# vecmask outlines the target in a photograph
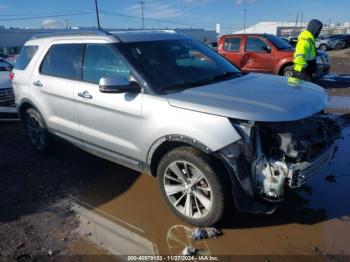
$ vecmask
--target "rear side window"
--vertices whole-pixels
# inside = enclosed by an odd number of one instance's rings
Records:
[[[81,77],[82,50],[83,45],[79,44],[56,44],[52,45],[45,57],[40,69],[40,73],[51,76],[72,79],[80,79]]]
[[[238,52],[240,48],[241,43],[241,39],[240,37],[237,37],[233,38],[225,38],[224,43],[224,50],[230,52]]]
[[[15,68],[17,70],[25,70],[25,69],[28,65],[37,51],[38,50],[38,46],[33,46],[27,45],[29,46],[24,46],[21,51],[18,58],[16,59]]]

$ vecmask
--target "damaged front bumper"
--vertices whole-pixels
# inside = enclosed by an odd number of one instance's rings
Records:
[[[226,147],[215,153],[222,159],[231,178],[233,187],[233,196],[237,209],[243,212],[256,213],[272,213],[276,208],[280,202],[284,200],[284,190],[286,186],[293,188],[299,187],[308,181],[311,177],[315,175],[332,159],[336,150],[335,140],[339,138],[341,126],[336,120],[332,120],[334,125],[340,129],[331,127],[335,130],[334,136],[325,138],[328,142],[314,154],[310,157],[302,161],[297,157],[293,161],[289,156],[284,153],[277,158],[275,154],[269,153],[271,148],[266,149],[266,144],[262,143],[261,139],[267,139],[261,135],[260,127],[254,123],[240,123],[238,127],[242,140]],[[313,119],[314,123],[318,123],[323,116],[318,116]],[[294,153],[294,147],[289,153],[290,155]],[[333,118],[327,118],[328,120]]]

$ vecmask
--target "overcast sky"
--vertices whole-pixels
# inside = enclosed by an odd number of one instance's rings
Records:
[[[254,24],[261,21],[291,21],[295,22],[298,11],[300,20],[302,12],[305,22],[313,18],[317,18],[328,24],[329,18],[333,22],[350,22],[350,0],[242,0],[145,0],[144,13],[145,17],[156,20],[145,19],[146,28],[171,27],[202,27],[214,29],[216,23],[221,23],[224,30],[234,30],[242,28],[244,9],[247,9],[247,24]],[[40,28],[44,23],[44,27],[63,27],[68,22],[72,26],[94,26],[96,22],[94,13],[88,13],[94,11],[94,0],[0,0],[0,25],[18,27]],[[104,27],[127,28],[141,28],[141,19],[130,17],[117,16],[121,15],[141,17],[140,0],[98,0],[101,13],[101,23]],[[20,18],[31,18],[35,16],[40,16],[36,19],[16,20]],[[66,15],[57,17],[49,16]]]

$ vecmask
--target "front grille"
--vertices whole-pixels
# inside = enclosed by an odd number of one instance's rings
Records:
[[[10,105],[14,104],[14,93],[12,88],[6,88],[4,89],[0,89],[0,105]]]

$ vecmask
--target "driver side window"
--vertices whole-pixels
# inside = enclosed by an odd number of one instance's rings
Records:
[[[110,46],[106,44],[86,44],[83,63],[83,80],[89,82],[98,83],[102,77],[122,77],[129,81],[130,70],[120,58],[114,49]]]

